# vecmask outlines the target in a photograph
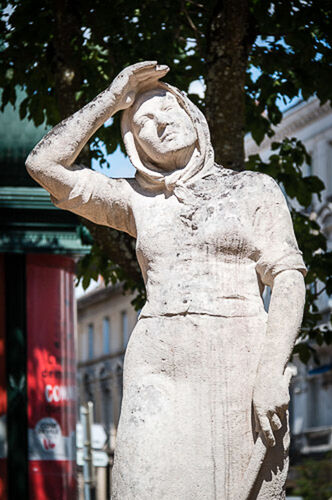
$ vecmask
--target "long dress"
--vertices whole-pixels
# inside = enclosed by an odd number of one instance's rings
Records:
[[[89,218],[95,222],[125,231],[137,238],[137,255],[147,288],[147,301],[129,341],[125,358],[123,399],[116,446],[112,493],[113,500],[238,500],[234,491],[244,478],[257,435],[253,425],[252,402],[253,387],[265,335],[267,315],[263,307],[262,292],[265,285],[271,286],[276,275],[288,269],[304,271],[304,264],[295,239],[290,216],[284,197],[276,183],[268,176],[251,172],[235,173],[225,168],[216,168],[187,187],[193,196],[184,204],[174,196],[147,192],[134,180],[108,179],[89,170],[80,171],[80,182],[74,186],[68,198],[54,201],[57,205]],[[250,498],[262,500],[283,499],[288,465],[288,433],[286,419],[281,430],[275,433],[277,445],[268,451]]]

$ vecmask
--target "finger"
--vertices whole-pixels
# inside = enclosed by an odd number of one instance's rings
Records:
[[[288,387],[290,383],[292,377],[296,375],[296,369],[297,368],[288,366],[286,368],[284,372],[284,377],[287,384]]]
[[[139,71],[150,68],[151,69],[156,67],[157,65],[157,61],[145,61],[137,63],[136,63],[129,67],[131,68],[133,72]]]
[[[281,420],[280,419],[276,413],[273,413],[270,418],[271,425],[272,429],[276,431],[280,429],[282,426]]]
[[[268,446],[273,447],[275,446],[275,440],[271,426],[270,422],[267,416],[265,415],[258,415],[258,417],[261,429],[267,442]]]
[[[154,68],[141,71],[136,75],[137,80],[139,81],[143,81],[149,79],[158,79],[166,75],[169,71],[169,67],[165,65],[161,65],[163,66],[157,66]]]
[[[156,71],[163,71],[161,72],[165,71],[167,72],[171,69],[166,65],[157,65],[156,67]]]

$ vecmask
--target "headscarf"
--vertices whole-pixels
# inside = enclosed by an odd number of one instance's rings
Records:
[[[197,144],[193,154],[187,165],[183,168],[169,172],[161,169],[150,161],[143,161],[140,154],[141,146],[136,142],[132,127],[132,119],[134,111],[133,105],[127,109],[122,113],[121,130],[123,139],[127,153],[131,162],[136,169],[136,179],[143,188],[152,191],[160,191],[165,190],[170,194],[175,194],[177,198],[181,201],[192,197],[192,194],[188,188],[188,184],[208,174],[212,171],[214,164],[214,152],[211,143],[208,125],[204,115],[189,99],[186,94],[180,91],[176,88],[164,82],[157,82],[154,86],[144,90],[144,93],[149,90],[160,89],[170,92],[176,97],[179,103],[188,114],[194,126],[197,137]]]

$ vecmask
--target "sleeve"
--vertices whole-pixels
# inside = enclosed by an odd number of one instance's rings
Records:
[[[62,209],[68,210],[97,224],[108,226],[126,232],[136,238],[136,231],[134,219],[131,206],[133,189],[128,179],[111,179],[104,175],[87,168],[80,168],[75,171],[75,182],[69,191],[66,189],[66,196],[57,198],[51,195],[51,200],[54,205]]]
[[[256,241],[257,255],[256,270],[261,280],[264,285],[272,286],[275,276],[281,272],[287,270],[299,270],[305,277],[306,273],[306,268],[294,234],[292,221],[285,197],[276,182],[271,178],[264,175],[264,182],[262,188],[262,192],[258,194],[260,201],[256,207],[254,219],[254,236]]]

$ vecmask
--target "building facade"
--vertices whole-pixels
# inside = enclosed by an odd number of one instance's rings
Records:
[[[99,285],[96,289],[77,300],[78,346],[79,400],[81,404],[91,400],[94,404],[94,421],[103,425],[111,437],[112,441],[119,418],[122,395],[122,378],[124,354],[129,338],[137,319],[137,313],[131,304],[132,296],[123,294],[121,285],[109,286]],[[109,447],[113,450],[113,441]]]
[[[125,350],[131,333],[137,320],[137,313],[131,303],[133,296],[123,294],[121,285],[106,287],[100,283],[93,291],[85,294],[77,300],[78,352],[78,366],[79,406],[92,400],[94,411],[93,419],[95,423],[102,424],[108,436],[108,441],[104,449],[109,455],[109,464],[105,467],[95,467],[95,478],[97,489],[96,495],[97,500],[103,500],[110,497],[111,483],[111,472],[117,427],[121,408],[123,375],[123,363]],[[79,498],[83,500],[83,479],[81,471],[79,471]]]

